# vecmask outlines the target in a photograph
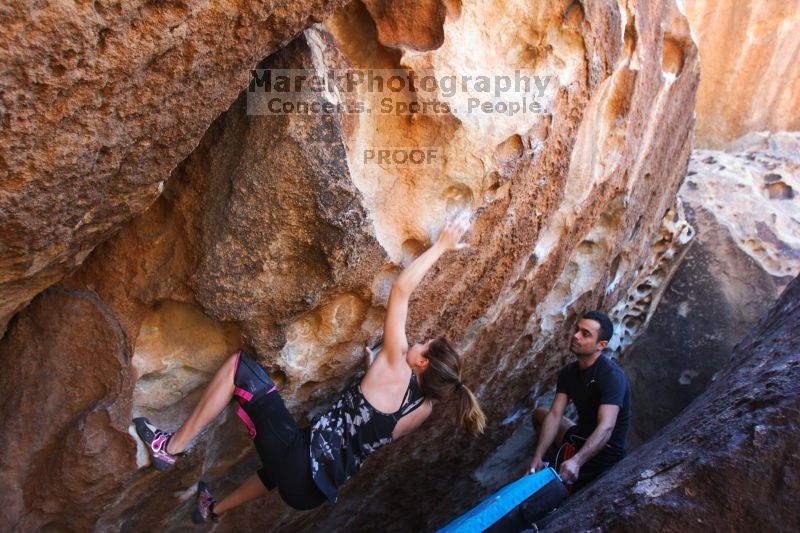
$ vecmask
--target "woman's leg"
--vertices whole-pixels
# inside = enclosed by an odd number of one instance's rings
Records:
[[[184,451],[195,436],[226,407],[233,397],[234,389],[234,372],[237,359],[237,355],[233,355],[226,360],[218,370],[205,390],[201,398],[191,414],[180,428],[170,439],[167,446],[167,453],[174,454]]]
[[[268,493],[268,489],[265,487],[257,473],[251,476],[241,485],[225,498],[214,505],[213,509],[214,513],[218,515],[245,503],[264,496]]]

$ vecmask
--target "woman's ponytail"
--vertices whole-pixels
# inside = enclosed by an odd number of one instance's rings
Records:
[[[473,393],[466,385],[460,384],[457,391],[458,399],[458,416],[459,425],[466,428],[473,436],[481,435],[484,431],[486,422],[486,418]]]
[[[461,380],[461,359],[447,340],[443,337],[439,337],[431,342],[425,356],[429,362],[429,366],[422,376],[420,384],[424,397],[435,400],[445,399],[455,393],[457,397],[457,420],[460,426],[464,427],[474,435],[479,435],[484,432],[486,421],[485,416],[472,392]]]

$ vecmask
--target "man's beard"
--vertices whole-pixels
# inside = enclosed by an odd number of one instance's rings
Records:
[[[571,343],[569,348],[570,352],[578,358],[583,358],[581,357],[590,358],[594,355],[594,351],[587,353],[577,351],[581,348],[575,348]]]

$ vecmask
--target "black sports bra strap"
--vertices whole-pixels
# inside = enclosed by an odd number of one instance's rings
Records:
[[[395,419],[397,420],[404,415],[404,408],[406,407],[406,403],[409,398],[411,393],[412,384],[410,381],[409,384],[402,400],[401,403],[400,409],[396,412],[394,414]],[[414,378],[414,374],[412,372],[412,379]]]
[[[424,398],[419,398],[415,401],[410,403],[404,407],[399,414],[398,418],[402,418],[416,409],[422,405]]]
[[[400,410],[395,414],[396,420],[398,420],[408,414],[420,406],[422,403],[423,398],[421,394],[417,395],[420,396],[414,400],[414,389],[419,387],[415,387],[416,383],[416,376],[412,373],[410,382],[402,401]]]

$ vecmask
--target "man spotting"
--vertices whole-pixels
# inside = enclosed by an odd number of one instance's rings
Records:
[[[607,315],[598,311],[589,311],[578,322],[569,349],[578,359],[563,368],[558,377],[556,395],[549,411],[538,407],[533,414],[538,440],[530,467],[532,472],[543,469],[543,457],[557,456],[551,464],[560,465],[559,473],[563,481],[575,491],[585,486],[625,456],[626,436],[631,421],[630,388],[627,378],[620,367],[602,354],[613,334],[613,326]],[[578,424],[574,423],[563,415],[569,399],[573,401],[578,413]],[[565,461],[563,456],[570,443],[578,451]],[[553,446],[562,448],[557,452]]]

